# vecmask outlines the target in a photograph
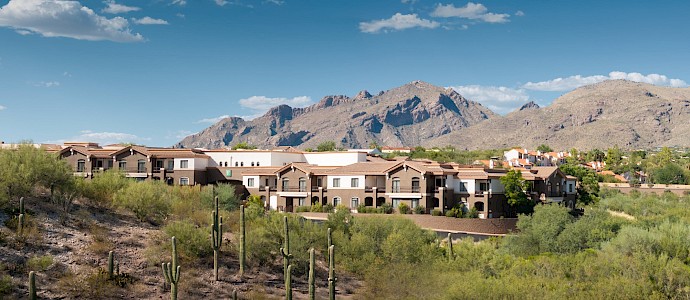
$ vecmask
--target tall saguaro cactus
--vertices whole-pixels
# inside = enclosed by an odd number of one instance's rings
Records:
[[[315,298],[315,251],[312,247],[309,251],[310,256],[309,275],[309,298],[310,300],[314,300]]]
[[[162,267],[165,279],[171,286],[171,300],[177,300],[178,286],[180,274],[180,267],[178,264],[178,260],[176,246],[176,240],[174,236],[171,238],[172,244],[172,263],[163,263]]]
[[[219,281],[218,268],[218,262],[219,254],[222,244],[222,218],[219,211],[219,200],[217,196],[215,198],[215,208],[212,214],[213,215],[212,226],[212,246],[214,253],[214,275],[215,281]]]
[[[246,237],[245,232],[246,234],[245,227],[245,209],[244,205],[240,205],[240,243],[239,248],[240,252],[239,259],[239,265],[240,263],[239,270],[240,276],[244,275],[245,262],[246,258]]]
[[[17,229],[19,235],[22,235],[25,223],[25,216],[24,201],[24,197],[21,197],[19,201],[19,211]]]
[[[329,246],[333,245],[332,240],[332,229],[329,227],[327,230],[327,237],[328,243],[327,247],[331,247]]]
[[[292,288],[291,275],[293,267],[292,265],[289,265],[287,269],[287,275],[285,279],[286,295],[286,300],[292,300]]]
[[[335,263],[334,259],[335,255],[334,250],[334,245],[330,245],[329,248],[329,275],[328,279],[329,293],[329,299],[334,300],[335,300],[335,284],[337,280],[335,276]]]
[[[448,233],[447,238],[447,243],[448,245],[447,250],[447,254],[449,261],[454,261],[453,244],[451,236],[451,233]]]
[[[33,271],[32,270],[29,274],[29,299],[32,300],[36,300],[37,298],[35,282],[35,272]]]
[[[290,259],[292,258],[292,254],[290,252],[289,247],[290,243],[289,242],[289,236],[288,217],[284,215],[284,247],[280,247],[280,251],[283,257],[284,267],[284,278],[286,278],[290,275],[288,270],[290,265]],[[287,278],[286,281],[287,283]]]
[[[108,274],[110,279],[112,279],[114,276],[115,265],[114,262],[115,258],[114,257],[114,251],[109,251],[108,258]]]

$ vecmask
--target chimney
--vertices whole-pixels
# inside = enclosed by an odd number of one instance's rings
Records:
[[[489,161],[489,167],[490,169],[494,169],[494,161],[495,160],[491,159]]]

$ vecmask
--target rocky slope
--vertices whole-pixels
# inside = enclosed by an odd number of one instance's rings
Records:
[[[265,115],[250,121],[239,118],[226,118],[197,134],[188,136],[175,146],[188,148],[195,147],[216,148],[243,142],[265,148],[283,145],[297,146],[302,148],[313,147],[324,141],[332,140],[344,147],[356,148],[365,147],[374,142],[383,145],[395,146],[424,145],[433,139],[479,123],[496,116],[492,111],[478,103],[464,98],[453,90],[435,86],[425,82],[415,81],[408,84],[380,93],[375,96],[364,90],[352,98],[345,96],[326,96],[314,105],[304,108],[295,108],[285,105],[280,105],[269,110]]]
[[[690,88],[671,88],[620,80],[614,80],[579,88],[558,98],[550,105],[543,108],[533,105],[528,105],[505,116],[492,118],[491,120],[435,139],[428,145],[454,145],[459,148],[476,149],[497,148],[521,146],[533,149],[541,144],[547,144],[556,149],[567,149],[574,147],[581,149],[606,148],[617,145],[623,148],[648,148],[662,145],[675,146],[690,146]]]

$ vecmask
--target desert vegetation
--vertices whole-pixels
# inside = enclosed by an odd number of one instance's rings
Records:
[[[258,197],[238,198],[232,185],[200,187],[173,187],[154,182],[135,182],[117,173],[109,173],[90,181],[74,178],[58,159],[44,152],[26,147],[13,152],[0,151],[0,160],[26,173],[19,178],[0,177],[2,203],[0,233],[0,297],[10,299],[27,297],[34,291],[38,298],[89,299],[127,298],[156,299],[177,296],[181,299],[212,297],[256,299],[269,298],[324,298],[369,299],[583,298],[630,298],[661,299],[690,297],[690,197],[666,193],[660,196],[636,192],[625,196],[610,190],[597,191],[593,202],[582,203],[584,215],[573,215],[565,208],[555,205],[537,205],[532,215],[519,215],[518,232],[505,237],[476,241],[469,239],[454,241],[422,229],[406,218],[359,218],[347,209],[329,208],[328,220],[322,223],[308,221],[296,215],[265,211]],[[31,170],[33,158],[54,164],[56,168]],[[69,205],[60,202],[69,197]]]

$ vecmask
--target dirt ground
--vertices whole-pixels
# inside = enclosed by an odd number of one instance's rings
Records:
[[[169,299],[169,285],[165,284],[160,264],[152,262],[169,261],[170,253],[154,252],[163,234],[159,227],[138,220],[133,216],[126,213],[91,206],[86,203],[75,203],[69,214],[62,213],[60,207],[43,198],[31,198],[24,201],[29,216],[29,225],[23,237],[18,237],[12,224],[17,212],[12,210],[0,211],[0,270],[12,277],[11,290],[3,299],[25,299],[28,294],[28,258],[52,255],[52,263],[44,269],[36,270],[36,285],[40,299]],[[237,290],[240,299],[282,299],[285,293],[281,261],[276,261],[274,266],[247,270],[241,279],[238,275],[238,259],[230,254],[221,254],[220,281],[213,281],[213,258],[201,259],[195,267],[182,264],[179,299],[194,299],[205,298],[230,299],[233,290]],[[128,274],[123,278],[134,278],[123,288],[104,281],[98,271],[107,268],[107,252],[114,249],[121,274]],[[357,299],[356,293],[362,283],[340,273],[338,286],[339,299]],[[308,295],[307,277],[293,279],[294,299],[306,299]],[[317,277],[324,277],[317,286],[317,299],[328,298],[326,266],[322,265],[317,271]],[[224,236],[226,243],[232,240],[232,233],[228,232]],[[17,207],[16,201],[10,205]]]

